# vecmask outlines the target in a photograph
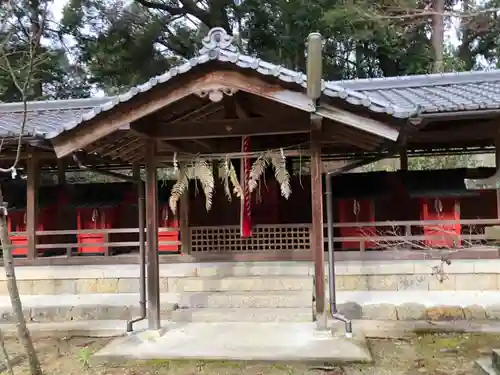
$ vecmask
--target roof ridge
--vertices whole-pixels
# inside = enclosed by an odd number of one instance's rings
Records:
[[[93,108],[113,100],[114,97],[95,97],[91,98],[67,99],[50,100],[30,101],[26,102],[28,111],[55,110],[65,110],[89,108]],[[0,113],[7,113],[20,112],[24,111],[24,102],[11,102],[9,103],[0,103]]]
[[[426,74],[402,76],[357,79],[346,80],[328,81],[329,84],[333,84],[354,90],[367,91],[383,89],[389,89],[406,88],[426,86],[439,86],[457,84],[477,83],[478,81],[483,82],[500,81],[500,69],[491,69],[493,70],[443,73]]]

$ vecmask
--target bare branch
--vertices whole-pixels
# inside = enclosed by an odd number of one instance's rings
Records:
[[[389,7],[372,12],[367,12],[364,8],[360,7],[355,8],[359,13],[369,18],[384,20],[388,20],[390,19],[403,21],[405,20],[417,18],[427,18],[432,16],[439,15],[446,17],[465,19],[477,17],[483,15],[500,12],[500,7],[496,7],[467,11],[452,10],[441,12],[435,11],[429,6],[421,9],[416,8],[396,7]]]
[[[467,235],[459,234],[453,230],[449,230],[439,225],[427,225],[423,221],[420,228],[427,227],[434,233],[426,235],[427,239],[423,240],[411,234],[409,228],[399,225],[398,226],[390,224],[386,227],[378,227],[376,233],[360,228],[358,229],[362,237],[371,237],[369,241],[376,249],[397,251],[404,250],[411,250],[430,258],[438,255],[440,259],[440,264],[431,268],[431,275],[437,277],[441,283],[448,278],[444,269],[446,265],[451,265],[450,255],[462,250],[476,248],[479,246],[484,245],[484,241],[478,240],[476,235],[482,234],[480,230],[473,225],[468,226],[461,232],[466,232]],[[430,241],[436,241],[435,245]]]

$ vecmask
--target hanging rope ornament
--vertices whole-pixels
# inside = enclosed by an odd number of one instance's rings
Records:
[[[356,218],[357,219],[360,212],[360,204],[358,200],[354,199],[353,204],[353,212]]]
[[[163,221],[162,225],[166,225],[167,222],[169,218],[168,209],[165,205],[162,210],[162,221]]]
[[[242,178],[242,182],[243,198],[241,202],[241,235],[244,239],[252,236],[252,228],[251,205],[251,198],[249,182],[250,181],[251,161],[249,157],[245,156],[244,155],[243,159]],[[250,137],[244,136],[242,139],[242,153],[246,154],[250,152]]]
[[[435,198],[434,202],[434,206],[436,213],[442,213],[443,211],[443,206],[442,202],[439,198]]]

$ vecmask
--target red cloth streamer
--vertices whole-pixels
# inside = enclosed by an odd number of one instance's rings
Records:
[[[251,162],[250,157],[244,156],[242,164],[243,168],[242,167],[243,178],[241,179],[242,183],[243,198],[241,201],[241,210],[240,208],[241,222],[240,220],[241,226],[240,228],[241,232],[241,237],[247,238],[252,236],[252,227],[251,204],[251,195],[249,189],[249,183],[251,166]],[[242,139],[242,153],[250,153],[250,137],[245,135]]]

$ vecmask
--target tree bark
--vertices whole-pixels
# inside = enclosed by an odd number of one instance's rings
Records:
[[[24,349],[28,360],[31,375],[43,375],[42,369],[34,347],[33,342],[24,317],[22,305],[17,284],[10,241],[8,233],[7,218],[7,210],[6,203],[3,199],[3,194],[0,187],[0,242],[2,247],[5,275],[6,273],[7,287],[16,321],[16,325],[18,338]]]
[[[433,6],[432,29],[432,46],[434,55],[433,68],[433,73],[439,73],[443,71],[443,60],[444,38],[444,12],[445,4],[444,0],[434,0]]]
[[[1,354],[3,357],[4,364],[8,374],[10,375],[14,375],[13,367],[7,349],[6,349],[4,337],[2,332],[0,330],[0,342]]]

